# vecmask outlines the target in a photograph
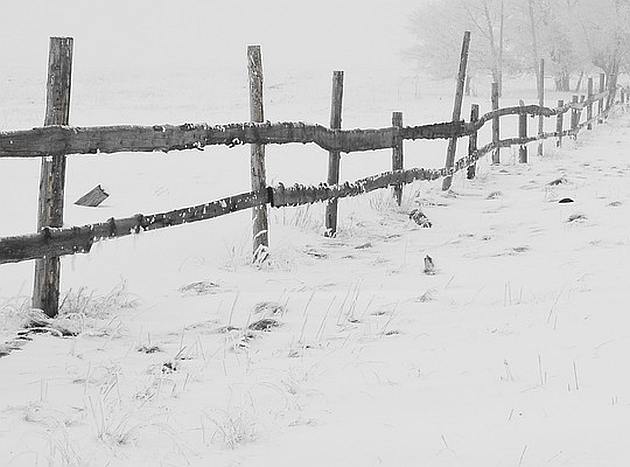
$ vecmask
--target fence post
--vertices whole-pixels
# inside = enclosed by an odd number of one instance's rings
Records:
[[[603,97],[602,99],[601,97],[598,103],[598,123],[603,123],[604,101]],[[600,73],[599,89],[599,93],[603,93],[605,89],[605,83],[606,77],[604,73]]]
[[[562,146],[563,132],[563,126],[564,114],[560,112],[557,114],[556,127],[556,132],[558,136],[557,144],[557,148]],[[564,100],[558,100],[557,105],[559,110],[560,109],[564,106]]]
[[[500,136],[500,125],[499,116],[494,116],[492,120],[492,141],[495,146],[492,157],[492,164],[500,164],[500,150],[499,146]],[[499,88],[498,83],[494,82],[491,88],[491,98],[492,110],[495,111],[499,109]]]
[[[571,127],[572,133],[575,139],[577,137],[577,133],[576,131],[578,124],[578,118],[579,112],[577,109],[572,109]],[[572,99],[572,103],[574,104],[578,104],[579,100],[578,96],[573,94]]]
[[[344,71],[334,71],[332,79],[332,90],[331,107],[330,126],[333,130],[341,128],[344,75]],[[324,234],[327,237],[333,237],[337,234],[338,200],[334,199],[328,202],[326,206],[325,216],[326,230]],[[340,151],[329,151],[329,158],[328,173],[327,184],[334,185],[339,183],[340,169]]]
[[[588,123],[587,128],[588,130],[592,130],[593,126],[592,127],[593,109],[593,105],[592,101],[593,95],[593,77],[588,77],[587,91],[589,103],[587,107],[587,119]]]
[[[527,113],[519,113],[519,139],[527,138]],[[519,163],[528,163],[528,152],[527,145],[523,143],[519,148]],[[523,100],[519,100],[519,104],[522,108],[524,105]]]
[[[471,35],[470,31],[465,31],[462,46],[458,73],[454,107],[452,117],[453,122],[461,120],[461,111],[463,100],[470,42]],[[445,166],[447,170],[453,167],[455,160],[456,149],[458,136],[454,136],[449,141]],[[450,189],[452,182],[452,176],[446,176],[443,181],[442,186],[442,190],[446,190]]]
[[[250,121],[255,122],[264,122],[263,77],[261,50],[259,45],[251,45],[247,47],[250,114]],[[264,262],[268,255],[269,243],[267,209],[267,205],[252,207],[253,243],[253,262],[258,263]],[[251,144],[251,183],[252,191],[258,191],[266,189],[265,148],[263,144]]]
[[[470,157],[477,151],[477,147],[478,131],[476,131],[469,135],[469,142],[468,153]],[[476,123],[479,119],[479,104],[472,104],[471,107],[470,121],[472,124]],[[476,162],[468,166],[467,175],[467,179],[471,180],[475,178],[476,174]]]
[[[404,166],[403,157],[403,139],[397,136],[392,152],[392,171],[403,170]],[[396,128],[403,128],[403,116],[402,112],[392,112],[392,126]],[[396,184],[393,190],[394,197],[398,206],[401,206],[402,202],[403,188],[403,184]]]
[[[580,124],[584,110],[584,107],[582,107],[578,112],[577,121],[578,125]],[[584,95],[580,95],[580,101],[579,99],[580,104],[584,104],[584,103],[586,100],[586,96]]]
[[[45,126],[56,125],[68,125],[69,121],[73,52],[73,39],[69,37],[51,37],[49,47],[48,72],[47,80]],[[66,156],[47,156],[42,159],[40,178],[37,226],[38,232],[47,227],[63,227],[63,220],[66,162]],[[36,260],[32,301],[32,307],[43,310],[46,315],[53,317],[58,314],[59,308],[61,265],[59,257],[46,257]]]
[[[540,62],[539,79],[538,94],[538,103],[540,107],[544,107],[545,101],[544,94],[545,96],[545,81],[544,77],[545,67],[545,63],[544,59],[541,59]],[[543,135],[544,131],[544,117],[542,114],[539,116],[538,133],[539,137]],[[544,145],[542,140],[540,140],[538,145],[538,149],[537,153],[539,157],[543,155]]]

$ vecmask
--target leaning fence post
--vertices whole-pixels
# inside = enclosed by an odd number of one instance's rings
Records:
[[[564,100],[558,100],[557,104],[559,111],[557,115],[556,126],[556,132],[558,136],[557,147],[561,147],[563,138],[563,127],[564,113],[560,111],[564,105]]]
[[[73,49],[73,39],[69,37],[50,37],[46,101],[45,126],[56,125],[68,125],[69,121],[72,69]],[[39,190],[37,229],[39,231],[46,227],[63,227],[63,221],[66,161],[66,156],[47,156],[42,159]],[[43,310],[47,316],[53,317],[57,315],[59,310],[59,302],[61,267],[60,258],[55,256],[36,259],[32,303],[33,307]]]
[[[519,114],[519,139],[523,140],[527,138],[527,114],[523,112]],[[519,163],[528,163],[528,151],[526,143],[521,143],[519,150]],[[519,104],[522,108],[524,105],[523,100],[519,100]]]
[[[451,121],[456,122],[461,119],[461,111],[463,100],[470,42],[471,35],[470,31],[465,31],[462,46],[458,73],[454,107]],[[457,143],[458,135],[454,135],[449,141],[445,166],[446,169],[450,169],[454,166]],[[446,190],[450,189],[452,182],[452,176],[446,176],[443,181],[442,186],[442,190]]]
[[[544,77],[545,67],[545,63],[544,59],[541,59],[540,62],[539,79],[538,94],[538,102],[540,107],[544,107],[545,101],[544,97],[545,93],[545,81]],[[538,136],[542,137],[544,130],[544,117],[541,112],[539,117],[538,132]],[[538,157],[543,155],[544,146],[541,138],[538,145]]]
[[[330,124],[331,129],[337,129],[341,128],[342,118],[343,85],[344,79],[344,71],[334,71],[332,81],[332,94]],[[324,235],[328,237],[333,237],[337,234],[338,200],[334,199],[329,201],[326,207],[325,216],[326,230]],[[334,185],[339,183],[340,169],[340,151],[329,151],[329,158],[328,173],[327,184]]]
[[[392,171],[403,170],[404,166],[403,157],[403,139],[399,136],[397,136],[392,151]],[[392,126],[395,128],[403,128],[403,116],[402,112],[392,112]],[[403,184],[396,184],[393,189],[394,197],[398,206],[401,206],[402,202],[403,188]]]
[[[598,123],[603,123],[604,101],[603,97],[599,99],[598,106]],[[604,92],[605,88],[605,83],[606,77],[604,73],[600,73],[599,90],[600,94]]]
[[[573,136],[575,139],[577,136],[577,131],[579,111],[578,109],[572,109],[571,128]],[[572,95],[572,104],[578,104],[580,98],[576,95]]]
[[[593,77],[588,77],[587,88],[588,99],[587,112],[587,119],[588,123],[587,128],[588,130],[592,130],[593,126],[592,127],[593,109],[593,101],[592,103],[593,95]]]
[[[263,77],[261,50],[260,45],[251,45],[247,47],[250,114],[251,122],[264,122]],[[268,254],[269,243],[268,238],[268,228],[267,205],[252,207],[253,243],[253,261],[257,263],[264,262]],[[265,147],[261,144],[251,144],[251,183],[252,191],[256,192],[266,189],[265,152]]]
[[[495,115],[492,120],[492,142],[495,147],[492,157],[492,164],[500,164],[500,149],[499,145],[500,139],[500,125],[499,116]],[[492,111],[495,111],[499,109],[499,88],[498,83],[494,82],[491,88],[491,97]]]
[[[469,135],[469,143],[468,152],[469,156],[473,156],[477,152],[477,147],[478,131],[475,131]],[[471,104],[470,124],[475,124],[479,119],[479,104]],[[467,175],[467,179],[473,179],[476,175],[476,162],[468,166]]]

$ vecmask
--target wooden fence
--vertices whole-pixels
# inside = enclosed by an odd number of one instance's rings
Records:
[[[45,127],[0,133],[0,158],[42,158],[42,169],[37,233],[0,238],[0,264],[36,260],[33,306],[54,317],[58,312],[61,256],[88,253],[95,242],[212,218],[252,208],[254,261],[264,261],[268,247],[267,205],[275,208],[302,205],[326,201],[326,235],[334,237],[337,227],[337,200],[389,187],[400,206],[403,186],[416,181],[443,179],[443,188],[448,189],[453,175],[466,167],[468,179],[474,178],[476,161],[491,152],[493,163],[500,164],[500,148],[519,146],[519,162],[527,163],[527,144],[536,141],[541,142],[546,139],[557,138],[558,146],[566,136],[576,137],[581,130],[603,122],[613,107],[618,87],[605,88],[606,76],[600,75],[600,91],[595,95],[590,78],[587,97],[574,96],[571,103],[560,102],[553,108],[544,106],[544,91],[539,85],[539,104],[499,108],[498,85],[492,85],[492,111],[479,117],[479,105],[473,104],[469,123],[460,119],[470,37],[468,32],[464,38],[452,121],[404,127],[402,113],[394,112],[391,127],[376,129],[341,129],[341,113],[343,90],[343,72],[334,71],[332,106],[330,127],[300,122],[264,123],[263,102],[263,76],[261,55],[259,46],[248,46],[248,58],[251,122],[220,125],[198,124],[139,126],[72,127],[68,124],[73,42],[71,38],[51,38],[50,47]],[[109,219],[104,222],[68,228],[62,228],[66,155],[73,154],[107,154],[125,152],[167,152],[176,150],[199,149],[213,145],[233,146],[251,144],[251,169],[252,191],[231,196],[204,204],[161,213]],[[264,148],[266,144],[313,143],[329,152],[328,182],[317,185],[268,186],[265,177]],[[392,148],[392,171],[350,182],[339,183],[340,154]],[[439,169],[403,168],[403,140],[449,139],[445,166]],[[500,139],[500,118],[509,115],[519,115],[519,137]],[[492,142],[477,148],[477,132],[488,122],[492,122]],[[469,141],[467,155],[455,160],[457,140],[467,136]],[[539,117],[538,132],[530,136],[527,132],[527,116]],[[544,132],[543,120],[556,117],[556,132]],[[564,128],[564,115],[570,112],[570,128]],[[627,93],[622,88],[619,102],[625,105]],[[584,122],[581,117],[585,108],[588,115]]]

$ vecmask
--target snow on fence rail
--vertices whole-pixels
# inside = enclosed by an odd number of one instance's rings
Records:
[[[588,96],[574,96],[572,103],[561,102],[554,108],[531,104],[498,109],[497,85],[493,85],[493,110],[479,117],[477,104],[473,104],[470,123],[460,120],[416,126],[403,126],[400,112],[394,112],[392,128],[340,130],[340,113],[343,90],[343,72],[335,72],[333,79],[333,109],[332,128],[300,122],[260,123],[262,111],[251,118],[259,121],[224,125],[192,124],[178,125],[75,127],[68,126],[70,79],[72,60],[72,38],[51,38],[45,127],[0,133],[0,158],[42,157],[38,233],[0,238],[0,264],[37,260],[33,304],[53,317],[58,311],[61,256],[89,252],[94,242],[208,219],[247,209],[254,209],[254,260],[264,260],[268,243],[259,239],[267,232],[266,207],[295,206],[327,201],[327,236],[336,233],[336,200],[394,186],[394,195],[399,205],[402,186],[416,181],[449,180],[443,188],[450,186],[450,177],[464,168],[468,169],[468,178],[475,178],[475,163],[486,154],[493,152],[493,162],[499,162],[499,149],[505,147],[520,146],[520,162],[527,163],[527,143],[557,137],[559,146],[566,135],[576,137],[581,130],[605,119],[612,108],[618,88],[604,89],[605,77],[600,76],[600,92],[594,95],[591,77],[588,86]],[[106,154],[120,152],[143,152],[200,149],[210,145],[233,145],[252,144],[252,191],[191,207],[147,215],[141,214],[78,227],[63,228],[63,200],[66,154]],[[264,171],[264,151],[254,150],[268,144],[285,144],[290,143],[313,143],[330,152],[329,182],[314,186],[267,186]],[[392,171],[350,182],[332,183],[338,173],[339,153],[393,148]],[[445,167],[438,169],[402,168],[402,141],[423,139],[450,139]],[[248,51],[250,74],[250,103],[262,106],[262,68],[258,46],[249,46]],[[527,136],[527,116],[557,117],[556,132],[542,132],[542,125],[535,136]],[[463,43],[454,116],[460,115],[462,80],[465,76],[470,35],[466,33]],[[519,137],[501,140],[499,119],[509,115],[519,115]],[[477,149],[477,133],[488,121],[493,123],[493,141]],[[453,157],[457,138],[469,137],[468,154],[455,161]],[[570,128],[564,129],[564,114],[571,112]],[[626,104],[626,90],[621,89],[619,103]],[[587,121],[580,122],[583,109],[587,109]],[[258,217],[261,209],[266,209],[264,222]],[[592,111],[597,102],[597,113]]]

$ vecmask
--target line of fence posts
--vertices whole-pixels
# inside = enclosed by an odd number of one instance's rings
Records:
[[[69,111],[72,70],[73,38],[53,37],[50,41],[46,101],[46,114],[44,126],[69,124]],[[37,227],[39,231],[52,227],[62,227],[66,160],[65,156],[47,156],[42,159]],[[53,317],[58,313],[61,270],[59,256],[52,256],[36,260],[32,305]],[[254,122],[264,122],[263,78],[262,58],[260,45],[249,45],[247,49],[249,86],[250,120]],[[268,254],[269,243],[267,207],[265,203],[252,209],[253,262],[263,262]],[[255,143],[250,145],[252,191],[267,190],[265,167],[265,144]],[[470,31],[464,34],[453,113],[453,121],[460,121],[470,42]],[[330,128],[341,129],[344,80],[344,71],[333,71]],[[326,236],[336,236],[338,216],[338,200],[328,201],[326,208]],[[492,118],[492,164],[500,164],[500,116],[495,114]],[[339,184],[340,174],[340,151],[329,151],[328,185]],[[587,111],[588,129],[592,129],[593,109],[593,77],[588,77],[588,96],[572,96],[572,104],[582,103],[588,98]],[[392,171],[403,170],[403,138],[398,133],[392,145]],[[458,137],[449,138],[445,168],[453,168]],[[537,101],[544,108],[544,60],[540,60]],[[571,132],[576,136],[583,109],[571,108]],[[556,121],[557,145],[562,146],[564,114],[558,112]],[[519,138],[528,138],[527,114],[522,112],[519,116]],[[491,90],[492,111],[499,110],[499,83],[492,83]],[[477,151],[478,129],[469,135],[468,155],[473,156]],[[603,96],[598,102],[597,120],[602,123],[607,111]],[[393,186],[393,196],[399,207],[402,203],[403,183]],[[392,128],[403,128],[403,113],[392,112]],[[479,121],[479,104],[471,104],[470,123]],[[528,163],[527,144],[521,144],[519,151],[519,162]],[[467,179],[476,177],[476,162],[467,167]],[[606,90],[606,75],[601,73],[599,79],[600,94]],[[539,115],[538,136],[544,136],[544,116]],[[443,189],[451,188],[452,176],[443,179]],[[625,104],[627,95],[623,88],[620,93],[621,104]],[[543,150],[541,141],[538,147],[538,154],[542,156]],[[558,100],[558,108],[564,107],[564,100]]]

